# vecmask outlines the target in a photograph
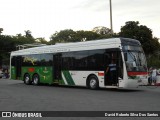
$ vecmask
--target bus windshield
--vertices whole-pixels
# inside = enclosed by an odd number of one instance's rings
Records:
[[[128,72],[130,71],[141,72],[145,72],[147,71],[147,67],[146,60],[143,50],[141,46],[132,46],[128,45],[123,47],[124,51],[125,60],[126,66]]]

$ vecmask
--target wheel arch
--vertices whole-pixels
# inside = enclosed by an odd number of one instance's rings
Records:
[[[40,75],[37,73],[33,73],[32,75],[32,79],[33,81],[33,77],[36,75],[38,75],[40,80]]]
[[[98,75],[96,75],[92,73],[93,74],[89,74],[86,80],[86,85],[88,89],[89,87],[89,83],[90,77],[94,76],[95,77],[97,78],[98,82],[99,85],[99,80],[97,76]]]
[[[32,81],[33,85],[39,85],[40,83],[40,75],[38,73],[34,73],[32,76]],[[34,78],[37,77],[38,79],[39,80],[35,82]]]
[[[31,77],[29,73],[27,72],[23,74],[23,80],[22,78],[23,82],[25,80],[25,76],[28,75],[30,76],[28,77]]]
[[[29,73],[25,73],[23,76],[23,80],[26,85],[31,85],[32,81],[31,82],[31,77]],[[28,80],[27,78],[28,76]]]

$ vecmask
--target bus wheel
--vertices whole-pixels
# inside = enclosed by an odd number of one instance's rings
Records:
[[[30,75],[29,74],[25,74],[24,78],[24,82],[26,85],[30,85],[31,84]]]
[[[92,89],[98,89],[99,87],[99,85],[98,80],[96,76],[91,76],[89,79],[89,88]]]
[[[37,74],[36,73],[33,77],[33,85],[39,85],[39,75]]]

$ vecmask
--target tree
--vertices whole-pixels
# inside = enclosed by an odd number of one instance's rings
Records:
[[[17,45],[30,44],[35,43],[35,39],[30,37],[26,37],[26,35],[22,36],[24,35],[18,34],[15,36],[13,36],[13,42],[14,40],[16,47]]]
[[[111,29],[108,28],[103,26],[99,26],[92,29],[94,30],[91,30],[99,35],[98,39],[102,39],[109,38],[116,37],[120,36],[116,33],[112,33]]]
[[[30,43],[35,43],[35,39],[32,37],[31,36],[31,32],[27,31],[25,36],[20,35],[22,34],[17,34],[16,36],[2,35],[0,35],[0,66],[3,64],[9,65],[10,52],[13,51],[17,50],[16,49],[16,46],[19,45],[28,44],[28,43],[32,44]],[[29,37],[26,37],[27,36]]]
[[[157,41],[157,40],[154,39],[152,34],[152,30],[146,26],[142,25],[141,24],[140,26],[138,21],[134,22],[136,21],[130,21],[126,22],[124,26],[121,27],[121,30],[119,34],[120,37],[124,37],[136,39],[140,41],[146,54],[148,54],[148,55],[156,51],[157,49],[158,47],[159,49],[160,45]]]
[[[108,28],[103,26],[98,26],[92,29],[94,30],[91,31],[98,33],[96,34],[105,35],[111,35],[112,33],[111,34],[111,29]]]
[[[2,66],[2,63],[8,65],[9,65],[9,56],[10,54],[9,53],[14,50],[15,50],[14,46],[15,44],[13,40],[12,36],[6,35],[0,35],[0,66]]]
[[[80,30],[82,31],[76,31],[76,33],[75,40],[80,42],[81,41],[86,41],[98,39],[100,36],[100,35],[94,32],[90,31],[86,31]]]
[[[152,31],[151,29],[146,26],[142,25],[141,24],[140,26],[138,21],[134,22],[136,21],[129,21],[128,23],[127,21],[125,25],[121,27],[121,30],[119,34],[120,37],[124,37],[136,39],[140,41],[142,45],[144,50],[147,57],[147,59],[148,67],[153,66],[158,66],[156,67],[160,66],[160,56],[159,58],[160,54],[159,55],[160,47],[160,43],[158,42],[158,38],[153,38]]]
[[[98,39],[99,36],[101,36],[96,33],[91,31],[82,31],[84,30],[78,31],[74,31],[70,29],[65,29],[67,30],[63,30],[59,32],[54,33],[51,37],[50,40],[51,38],[50,42],[51,44],[60,43],[72,42],[85,41],[91,40]]]
[[[30,30],[26,30],[25,33],[25,37],[29,38],[33,38],[33,37]]]
[[[36,38],[36,40],[34,40],[38,43],[43,44],[48,44],[48,42],[44,39],[46,38]]]
[[[72,42],[75,40],[73,39],[76,33],[75,31],[74,33],[74,31],[70,29],[65,29],[67,30],[62,30],[59,32],[54,33],[51,37],[50,40],[51,38],[50,43],[54,44],[57,43],[71,42]]]

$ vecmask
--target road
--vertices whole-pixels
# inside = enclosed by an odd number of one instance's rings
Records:
[[[16,80],[0,79],[0,111],[160,111],[160,87],[147,87],[145,86],[129,90],[103,89],[97,90],[90,90],[86,88],[78,87],[53,86],[43,85],[40,86],[26,85],[21,81]]]

